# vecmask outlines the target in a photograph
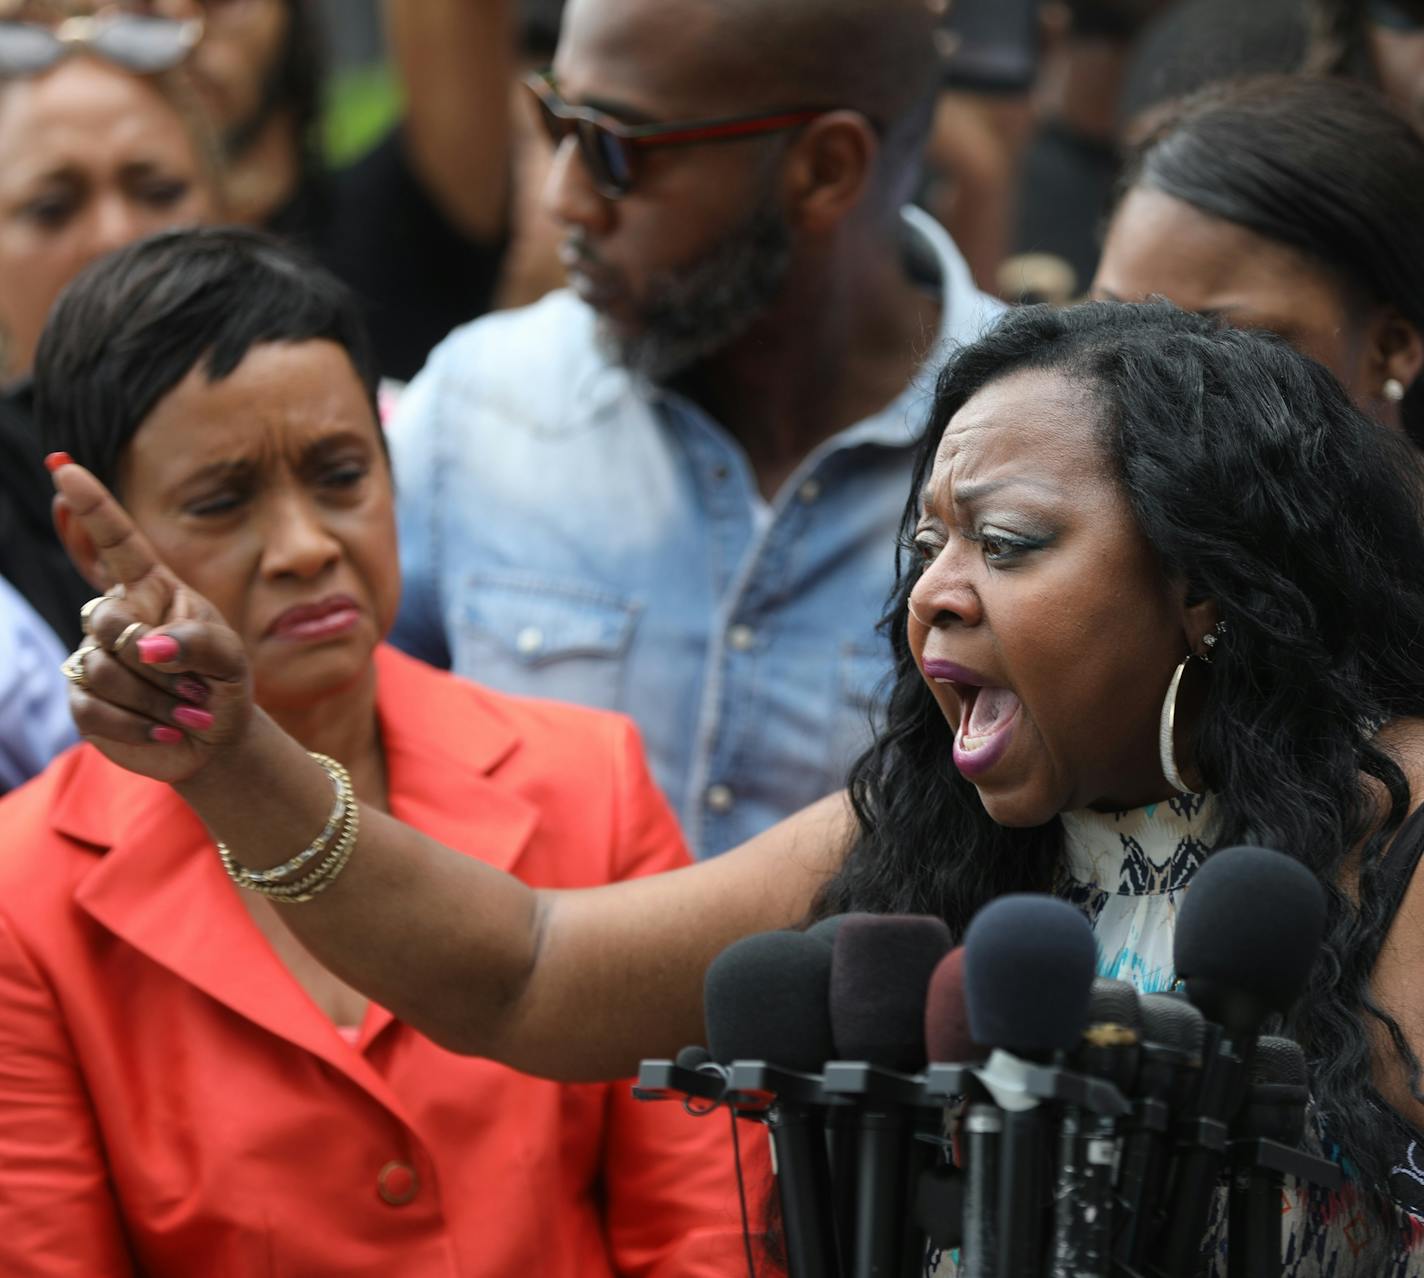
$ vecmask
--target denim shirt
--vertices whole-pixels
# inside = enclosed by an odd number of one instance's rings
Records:
[[[939,340],[914,382],[887,408],[820,444],[767,504],[743,449],[726,429],[687,399],[634,378],[599,353],[593,312],[566,290],[525,309],[485,317],[452,333],[403,396],[391,426],[405,597],[393,639],[408,652],[505,692],[568,700],[627,713],[641,731],[655,777],[677,813],[695,856],[714,856],[846,783],[847,767],[870,740],[870,710],[890,671],[889,642],[875,630],[893,583],[896,530],[908,493],[914,444],[927,418],[935,374],[950,346],[976,338],[992,321],[1000,305],[976,290],[963,259],[938,224],[913,208],[904,211],[906,249],[940,280],[944,305]]]

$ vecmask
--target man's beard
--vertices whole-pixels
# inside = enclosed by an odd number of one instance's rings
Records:
[[[740,338],[779,294],[790,268],[793,235],[782,213],[768,202],[700,259],[688,266],[649,277],[646,298],[639,308],[637,331],[621,331],[605,320],[599,322],[599,341],[609,358],[656,383],[666,383]]]

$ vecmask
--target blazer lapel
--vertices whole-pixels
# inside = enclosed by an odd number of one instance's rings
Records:
[[[413,1125],[404,1106],[364,1056],[343,1042],[332,1024],[283,965],[251,919],[221,867],[208,833],[189,808],[166,786],[127,776],[94,753],[77,772],[59,805],[56,824],[67,832],[91,823],[68,820],[64,802],[79,781],[123,792],[121,801],[110,805],[108,848],[76,890],[76,904],[111,933],[239,1016],[316,1056],[361,1087],[409,1127]],[[85,841],[99,843],[91,827]]]
[[[106,850],[76,891],[77,904],[112,933],[241,1016],[322,1059],[357,1083],[409,1124],[401,1105],[363,1055],[364,1048],[394,1021],[389,1010],[371,1003],[354,1053],[287,970],[252,921],[222,869],[205,827],[169,786],[125,774],[91,750],[83,751],[56,805],[53,824],[64,833]],[[378,713],[385,747],[391,814],[437,841],[507,872],[513,870],[538,824],[537,806],[491,776],[520,746],[519,734],[480,690],[384,647],[378,650]]]

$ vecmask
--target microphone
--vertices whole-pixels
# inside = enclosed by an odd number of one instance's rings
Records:
[[[983,1055],[971,1040],[963,984],[963,947],[952,950],[938,963],[931,977],[925,1008],[925,1041],[929,1067],[926,1092],[943,1096],[946,1108],[946,1124],[955,1147],[950,1163],[939,1164],[921,1174],[916,1191],[914,1209],[916,1222],[936,1248],[946,1250],[962,1246],[966,1184],[959,1147],[959,1125],[964,1105],[961,1063],[981,1059]],[[945,1064],[953,1064],[953,1071],[944,1070]]]
[[[826,1093],[854,1099],[857,1134],[854,1226],[850,1234],[849,1271],[856,1278],[887,1278],[921,1272],[926,1239],[908,1208],[908,1189],[932,1155],[932,1146],[914,1139],[914,1119],[925,1101],[918,1081],[905,1076],[921,1069],[925,1061],[924,1012],[931,975],[952,944],[944,921],[928,916],[878,916],[861,914],[846,917],[835,936],[830,979],[830,1021],[838,1063],[827,1067],[824,1080]],[[864,1061],[871,1070],[857,1069],[847,1063]]]
[[[1324,932],[1326,907],[1324,891],[1308,868],[1279,852],[1249,846],[1216,851],[1197,871],[1179,909],[1174,945],[1174,964],[1192,1002],[1220,1031],[1208,1048],[1188,1141],[1177,1159],[1171,1206],[1159,1245],[1152,1248],[1153,1272],[1166,1278],[1192,1278],[1205,1266],[1204,1237],[1211,1198],[1220,1178],[1226,1155],[1226,1127],[1241,1102],[1255,1039],[1266,1016],[1285,1012],[1297,998],[1315,961]]]
[[[1042,1264],[1043,1210],[1046,1199],[1045,1121],[1033,1085],[1033,1064],[1075,1047],[1085,1026],[1096,958],[1095,940],[1085,918],[1065,902],[1042,895],[1008,895],[988,904],[974,918],[966,931],[964,969],[970,1036],[991,1049],[985,1066],[975,1073],[996,1104],[971,1104],[965,1118],[968,1176],[966,1187],[963,1259],[963,1278],[1038,1278]]]
[[[1167,1176],[1173,1115],[1184,1113],[1194,1099],[1199,1081],[1206,1030],[1204,1016],[1184,998],[1166,994],[1141,995],[1138,1003],[1141,1023],[1138,1072],[1133,1090],[1133,1114],[1123,1141],[1118,1180],[1118,1212],[1114,1258],[1127,1272],[1137,1272],[1143,1265],[1147,1247],[1158,1226]]]
[[[1051,1278],[1109,1278],[1112,1257],[1113,1187],[1118,1151],[1116,1118],[1073,1104],[1061,1108],[1058,1143],[1058,1165],[1054,1191],[1054,1224],[1049,1254]],[[1093,981],[1087,1027],[1071,1062],[1076,1072],[1107,1080],[1126,1094],[1137,1074],[1140,1019],[1136,991],[1124,981],[1101,979]]]
[[[832,951],[822,940],[799,932],[781,931],[747,936],[725,949],[709,966],[705,986],[705,1013],[708,1045],[713,1058],[723,1064],[770,1061],[774,1066],[754,1069],[759,1085],[776,1091],[762,1115],[769,1129],[786,1241],[790,1278],[840,1278],[833,1221],[825,1209],[830,1193],[830,1177],[816,1073],[833,1052],[828,1006]],[[740,1065],[732,1073],[736,1084]],[[737,1105],[736,1091],[728,1096]]]
[[[958,1063],[982,1059],[984,1054],[971,1038],[964,986],[964,950],[962,946],[950,951],[937,965],[931,977],[927,994],[924,1015],[924,1028],[926,1053],[929,1063]]]
[[[1308,1072],[1304,1053],[1297,1043],[1285,1038],[1263,1037],[1258,1041],[1252,1068],[1252,1082],[1232,1132],[1234,1163],[1230,1185],[1228,1216],[1228,1278],[1241,1278],[1282,1272],[1282,1192],[1284,1180],[1281,1170],[1251,1153],[1255,1142],[1267,1139],[1295,1149],[1305,1135]]]

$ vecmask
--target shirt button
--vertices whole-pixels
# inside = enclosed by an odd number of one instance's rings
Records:
[[[544,638],[541,628],[530,626],[520,630],[515,639],[515,645],[518,652],[527,655],[531,655],[541,650],[544,643]]]
[[[713,784],[707,791],[705,796],[707,805],[712,811],[719,813],[725,813],[731,810],[735,802],[735,797],[730,787],[723,784]]]
[[[814,478],[809,478],[800,485],[798,492],[798,497],[801,502],[808,505],[815,502],[821,494],[822,488],[820,481]]]
[[[737,624],[730,628],[727,635],[727,642],[732,649],[739,652],[749,651],[756,643],[756,633],[750,626],[743,624]]]
[[[399,1161],[390,1161],[378,1173],[378,1192],[383,1201],[392,1206],[402,1206],[411,1202],[417,1195],[419,1188],[419,1181],[413,1166]]]

